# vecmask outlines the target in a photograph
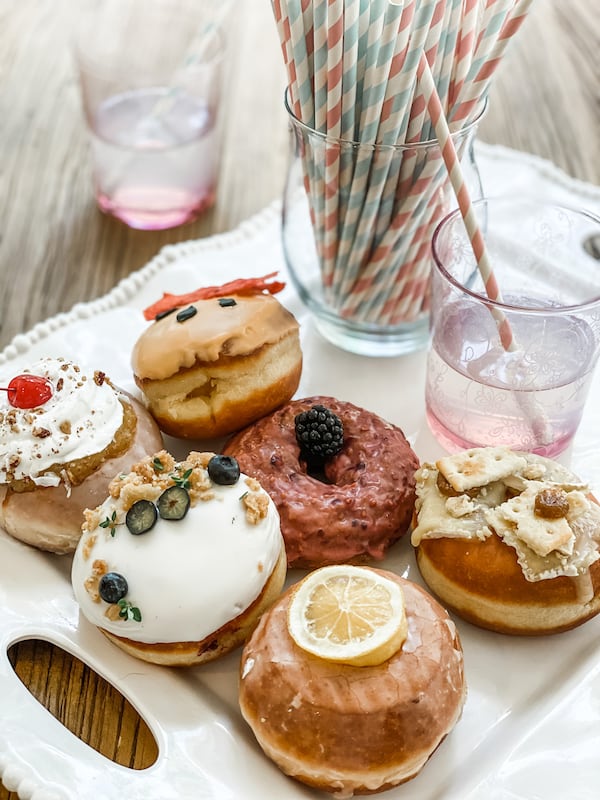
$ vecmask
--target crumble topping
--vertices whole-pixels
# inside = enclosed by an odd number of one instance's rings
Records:
[[[444,537],[482,540],[495,533],[508,545],[514,548],[525,578],[531,582],[563,575],[575,577],[585,574],[592,563],[600,558],[600,507],[588,498],[589,488],[559,464],[538,456],[517,454],[504,447],[474,449],[441,459],[435,464],[424,464],[417,472],[417,524],[410,538],[416,547],[423,538],[440,538]],[[439,481],[439,472],[443,469],[443,477],[456,491],[449,496],[443,491],[444,483]]]

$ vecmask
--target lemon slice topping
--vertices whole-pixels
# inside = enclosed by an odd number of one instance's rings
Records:
[[[399,650],[407,635],[407,623],[403,593],[398,583],[371,569],[347,565],[337,565],[317,569],[298,584],[290,603],[288,614],[288,629],[296,644],[313,655],[326,660],[357,666],[371,666],[381,664]]]

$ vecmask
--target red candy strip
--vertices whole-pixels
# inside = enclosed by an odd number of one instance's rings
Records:
[[[233,294],[244,296],[249,296],[266,292],[273,294],[280,292],[285,287],[285,283],[278,281],[267,282],[278,273],[272,272],[262,277],[237,279],[219,286],[210,286],[201,288],[187,294],[179,295],[164,293],[162,298],[155,303],[145,309],[143,313],[146,320],[152,320],[160,313],[201,300],[227,296]]]

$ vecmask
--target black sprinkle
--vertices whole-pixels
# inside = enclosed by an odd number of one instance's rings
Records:
[[[170,309],[159,312],[155,317],[155,321],[158,321],[170,315],[171,314],[176,311],[176,307]]]
[[[197,308],[192,305],[178,312],[176,318],[178,322],[182,323],[191,318],[197,314]]]
[[[223,298],[223,297],[218,299],[219,305],[222,307],[231,307],[237,305],[236,300],[233,298]]]

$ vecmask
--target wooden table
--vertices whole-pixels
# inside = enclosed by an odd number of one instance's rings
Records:
[[[268,0],[237,0],[237,14],[231,19],[221,176],[217,204],[199,221],[165,232],[137,232],[98,212],[93,199],[85,133],[80,109],[77,83],[68,46],[68,32],[74,5],[66,0],[0,0],[0,206],[0,349],[42,319],[105,293],[119,280],[147,262],[163,245],[226,231],[281,196],[287,160],[287,126],[282,104],[285,76],[281,54]],[[537,0],[525,25],[516,37],[496,76],[486,118],[481,125],[480,139],[539,154],[579,179],[600,184],[600,57],[600,19],[587,0]],[[140,767],[152,762],[155,747],[137,717],[119,695],[85,667],[44,643],[21,643],[10,654],[19,675],[46,706],[83,739],[123,765]],[[17,797],[0,787],[0,800]]]

